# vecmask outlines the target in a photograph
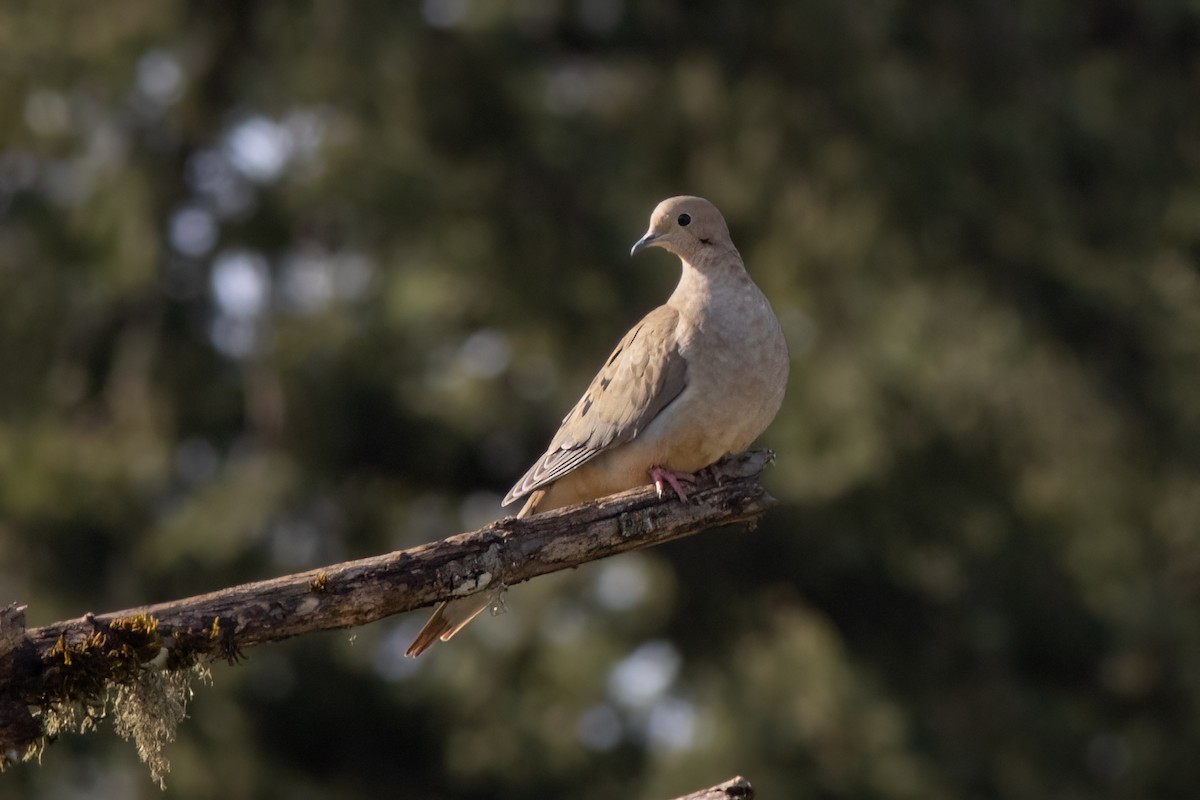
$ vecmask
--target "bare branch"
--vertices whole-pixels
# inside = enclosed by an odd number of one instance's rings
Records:
[[[522,519],[506,518],[478,530],[410,549],[234,587],[180,600],[64,621],[23,632],[23,609],[11,609],[0,628],[0,754],[29,747],[29,714],[7,713],[71,702],[96,702],[110,687],[131,682],[146,662],[153,660],[171,670],[191,666],[202,656],[236,659],[243,648],[314,631],[356,626],[448,599],[521,583],[534,577],[690,535],[713,526],[752,522],[775,502],[755,480],[774,456],[768,451],[753,451],[722,462],[718,479],[706,475],[685,505],[674,498],[660,500],[651,488],[637,489],[589,503]]]
[[[719,785],[677,798],[674,800],[754,800],[754,791],[750,783],[744,778],[738,776]]]

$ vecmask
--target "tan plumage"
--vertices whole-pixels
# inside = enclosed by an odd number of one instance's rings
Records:
[[[679,326],[679,313],[668,304],[655,309],[626,334],[576,405],[566,416],[545,454],[510,491],[503,501],[505,505],[561,478],[607,450],[634,439],[686,386],[687,369],[675,332]]]
[[[632,250],[662,246],[682,261],[682,278],[665,305],[653,310],[625,335],[573,409],[567,414],[545,453],[509,492],[502,504],[529,497],[517,517],[583,502],[645,484],[652,468],[683,475],[704,468],[728,454],[745,450],[772,421],[782,402],[790,363],[780,325],[765,297],[749,277],[719,211],[703,198],[684,196],[665,200],[654,210],[648,232]],[[488,605],[490,597],[483,593],[441,604],[406,653],[414,657],[438,640],[448,640]]]

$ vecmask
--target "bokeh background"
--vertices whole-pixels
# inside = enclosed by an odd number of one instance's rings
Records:
[[[498,499],[537,454],[620,334],[671,290],[679,268],[665,253],[626,257],[657,201],[677,193],[703,194],[722,208],[749,267],[784,321],[794,362],[786,407],[762,440],[780,455],[764,481],[781,502],[755,532],[719,531],[528,584],[508,593],[508,610],[415,662],[401,657],[423,614],[256,649],[236,668],[216,663],[179,733],[164,794],[112,729],[59,739],[41,761],[0,776],[3,798],[668,798],[744,773],[766,798],[1192,798],[1200,777],[1200,5],[1169,0],[812,0],[747,3],[562,0],[266,3],[105,1],[0,5],[0,602],[28,602],[30,624],[162,600],[438,539],[499,516]]]

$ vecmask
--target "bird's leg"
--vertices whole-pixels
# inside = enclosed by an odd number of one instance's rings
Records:
[[[681,483],[694,484],[696,479],[692,473],[682,472],[675,472],[655,465],[649,470],[649,474],[654,483],[659,498],[664,497],[666,484],[671,487],[682,502],[687,502],[687,495]]]

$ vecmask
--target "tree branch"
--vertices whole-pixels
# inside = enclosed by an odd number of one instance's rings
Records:
[[[719,785],[680,797],[674,800],[754,800],[754,791],[750,783],[744,778],[738,776]]]
[[[352,627],[449,599],[511,585],[608,556],[656,545],[719,525],[753,522],[775,502],[756,481],[773,456],[769,451],[751,451],[721,462],[719,479],[704,476],[685,505],[672,497],[660,501],[652,488],[637,489],[584,504],[522,519],[506,518],[474,531],[410,549],[233,587],[180,600],[63,621],[24,632],[23,609],[15,606],[0,614],[0,762],[13,751],[25,753],[42,735],[31,737],[29,707],[45,709],[72,702],[101,702],[111,686],[131,683],[149,660],[173,670],[193,665],[201,656],[237,659],[243,648],[313,631]]]

